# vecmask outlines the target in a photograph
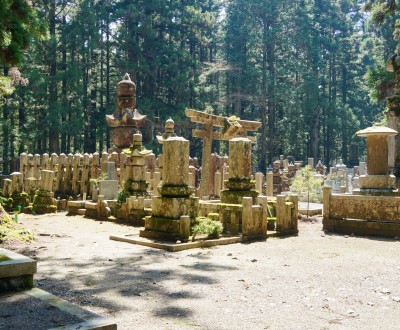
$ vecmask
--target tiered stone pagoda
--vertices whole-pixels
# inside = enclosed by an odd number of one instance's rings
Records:
[[[111,129],[111,139],[116,148],[109,151],[113,151],[122,152],[123,149],[129,147],[133,142],[133,135],[136,133],[141,133],[143,137],[143,142],[146,143],[153,141],[153,123],[145,115],[141,115],[136,108],[136,85],[130,78],[129,74],[125,74],[124,78],[117,85],[116,92],[117,90],[117,108],[112,115],[106,115],[107,124]]]

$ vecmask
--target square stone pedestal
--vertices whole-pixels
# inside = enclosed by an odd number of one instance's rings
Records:
[[[384,196],[392,196],[397,195],[398,191],[396,188],[396,177],[393,175],[361,175],[359,178],[359,189],[354,189],[352,194],[359,195],[363,195]]]
[[[145,217],[145,230],[140,231],[140,237],[172,240],[183,239],[188,239],[188,232],[187,227],[190,227],[190,218],[195,218],[197,214],[199,199],[196,197],[178,197],[180,198],[172,197],[158,196],[152,198],[152,215]],[[183,218],[188,219],[189,223],[184,223]]]

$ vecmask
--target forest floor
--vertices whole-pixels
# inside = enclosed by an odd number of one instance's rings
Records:
[[[109,240],[109,235],[126,235],[130,237],[138,234],[139,228],[58,213],[44,216],[20,215],[19,222],[35,231],[36,240],[28,245],[13,244],[5,247],[35,258],[38,262],[38,272],[35,276],[36,286],[66,300],[116,321],[119,329],[345,329],[398,329],[400,310],[400,240],[338,235],[322,232],[321,217],[316,221],[299,221],[299,237],[270,238],[266,241],[173,252]],[[28,324],[24,329],[30,329]]]

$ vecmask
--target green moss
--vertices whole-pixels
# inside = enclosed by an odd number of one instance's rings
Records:
[[[252,197],[253,201],[253,204],[256,203],[257,198],[259,193],[255,190],[247,190],[249,191],[243,190],[244,191],[238,190],[239,191],[231,190],[224,190],[222,191],[221,192],[221,201],[222,203],[235,204],[242,204],[242,201],[243,197]]]
[[[149,195],[147,191],[148,183],[145,181],[134,181],[130,179],[129,179],[127,180],[126,180],[123,186],[122,192],[126,197],[135,196],[147,196]]]
[[[8,261],[12,259],[4,255],[0,254],[0,262]]]
[[[22,226],[15,222],[4,210],[2,206],[0,206],[0,243],[11,241],[17,241],[28,242],[32,241],[34,237],[32,232],[26,229]]]
[[[167,185],[162,185],[159,189],[159,191],[162,196],[171,197],[186,197],[190,196],[193,191],[194,190],[186,185],[177,186]]]
[[[226,189],[232,190],[239,191],[251,190],[255,188],[255,181],[247,178],[231,178],[226,181],[225,180],[225,185]]]
[[[221,222],[205,217],[199,217],[195,219],[195,224],[192,228],[192,234],[193,232],[192,240],[194,241],[197,234],[207,234],[209,238],[219,238],[223,230],[223,226]]]

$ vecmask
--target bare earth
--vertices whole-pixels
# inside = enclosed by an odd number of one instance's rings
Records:
[[[109,235],[138,235],[139,228],[88,219],[78,216],[71,217],[61,213],[54,215],[36,216],[22,215],[19,221],[36,232],[36,242],[27,246],[11,246],[15,249],[38,260],[38,273],[35,278],[37,287],[116,321],[119,329],[338,329],[399,329],[400,311],[400,241],[395,239],[383,239],[335,235],[322,232],[322,223],[299,223],[300,236],[281,239],[271,237],[265,242],[256,242],[249,244],[237,244],[205,249],[196,249],[173,253],[109,240]],[[24,329],[30,329],[28,324]]]

